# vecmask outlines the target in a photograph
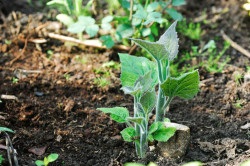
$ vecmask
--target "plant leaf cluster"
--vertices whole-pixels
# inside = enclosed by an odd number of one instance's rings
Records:
[[[154,60],[154,62],[144,57],[138,57],[127,54],[121,53],[119,55],[121,63],[121,76],[120,78],[123,90],[125,94],[130,94],[134,99],[134,112],[133,116],[129,116],[129,110],[123,107],[105,108],[97,108],[102,112],[110,114],[111,119],[119,123],[125,123],[128,127],[121,131],[121,135],[126,142],[135,142],[136,151],[139,157],[145,157],[148,145],[148,141],[155,141],[153,140],[164,142],[168,141],[175,133],[176,129],[172,127],[168,127],[164,126],[166,108],[167,108],[174,97],[179,97],[185,99],[190,99],[196,95],[199,89],[199,75],[197,70],[186,73],[178,77],[172,77],[170,73],[170,62],[177,57],[178,49],[178,39],[176,31],[176,23],[175,21],[160,38],[157,42],[152,42],[139,39],[130,39],[148,52]],[[150,115],[155,108],[156,114],[155,122],[150,125],[149,123]],[[156,86],[158,86],[158,91],[156,91]]]
[[[83,2],[82,0],[51,0],[46,4],[50,6],[55,7],[61,12],[56,17],[56,19],[63,23],[67,28],[68,32],[77,34],[79,39],[83,40],[83,32],[87,33],[91,37],[97,36],[98,32],[101,30],[105,32],[104,35],[100,36],[100,39],[107,48],[112,48],[116,42],[123,42],[124,45],[128,44],[127,38],[131,37],[136,38],[147,38],[151,41],[154,41],[155,37],[159,35],[159,27],[165,27],[168,23],[167,17],[176,20],[182,20],[182,15],[173,8],[179,6],[186,4],[185,0],[172,0],[166,1],[162,0],[156,1],[151,1],[147,0],[145,1],[135,0],[131,1],[125,0],[107,0],[110,15],[102,16],[98,21],[93,17],[91,12],[91,8],[94,3],[94,0],[89,0],[85,6],[82,6]]]

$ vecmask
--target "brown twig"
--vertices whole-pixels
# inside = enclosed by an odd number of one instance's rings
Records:
[[[24,55],[25,49],[26,51],[27,46],[30,36],[31,35],[28,35],[25,40],[24,46],[20,54],[12,60],[10,61],[10,65],[11,65],[23,55]]]
[[[250,52],[245,49],[239,45],[235,42],[230,39],[224,32],[222,29],[221,32],[223,39],[230,43],[230,44],[232,47],[246,56],[250,58]]]
[[[137,47],[136,43],[135,45],[134,43],[133,45],[129,51],[129,53],[130,55],[134,53],[134,52]]]
[[[51,33],[50,33],[47,35],[51,38],[57,39],[59,40],[71,42],[87,46],[92,47],[98,48],[101,49],[108,49],[105,46],[104,47],[100,40],[96,39],[90,40],[82,40],[84,41],[70,37],[57,34]],[[126,46],[122,45],[116,45],[112,48],[119,50],[128,51],[130,48]]]

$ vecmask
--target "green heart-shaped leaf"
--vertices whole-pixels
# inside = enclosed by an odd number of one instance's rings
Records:
[[[161,87],[165,95],[171,98],[175,97],[176,96],[186,99],[188,99],[192,98],[198,93],[199,87],[199,75],[198,70],[193,71],[188,73],[186,73],[177,78],[169,77],[168,77],[166,81],[161,84]]]

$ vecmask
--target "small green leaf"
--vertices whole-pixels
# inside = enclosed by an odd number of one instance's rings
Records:
[[[149,113],[154,109],[156,102],[156,91],[155,93],[154,89],[151,91],[149,91],[144,94],[140,99],[140,102],[142,106],[144,111],[148,114]]]
[[[0,134],[3,130],[5,132],[9,132],[14,133],[14,131],[6,127],[0,127]]]
[[[103,23],[102,25],[101,23],[101,28],[106,31],[108,31],[112,29],[112,27],[110,23]]]
[[[131,25],[129,24],[119,24],[117,27],[116,31],[118,40],[121,40],[125,38],[131,37],[134,33],[134,31]]]
[[[152,134],[154,139],[161,142],[167,142],[174,134],[176,130],[176,128],[172,127],[170,127],[166,128],[166,127],[162,125],[161,127],[160,127]]]
[[[36,160],[35,163],[37,166],[44,166],[44,162],[41,160]]]
[[[113,19],[113,16],[107,16],[103,18],[102,21],[101,28],[104,30],[108,31],[112,29],[112,27],[110,23]]]
[[[95,24],[95,19],[91,18],[93,17],[87,16],[79,16],[78,19],[78,21],[73,24],[70,25],[67,30],[72,33],[80,33],[86,30],[86,31],[90,36],[91,37],[95,36],[97,33],[99,29],[98,25]]]
[[[127,118],[129,117],[129,112],[126,108],[122,107],[115,107],[113,108],[100,108],[96,109],[99,110],[105,113],[109,113],[112,115],[110,115],[113,120],[119,123],[122,123],[127,122]]]
[[[144,119],[144,117],[128,117],[127,120],[128,121],[141,125]]]
[[[97,33],[99,30],[99,26],[95,24],[94,25],[90,25],[86,27],[86,31],[87,33],[90,37],[94,37]]]
[[[101,36],[100,39],[107,48],[109,49],[113,47],[115,43],[114,42],[111,36],[109,35],[104,35],[106,36]]]
[[[124,129],[121,131],[121,134],[124,140],[128,142],[133,142],[135,137],[136,137],[136,132],[134,128],[132,127],[128,127]]]
[[[150,35],[151,33],[151,29],[149,28],[143,28],[142,31],[142,36],[145,37]]]
[[[113,16],[109,15],[105,17],[102,19],[102,24],[106,23],[110,23],[113,19]]]
[[[68,27],[69,26],[73,24],[74,22],[74,21],[69,15],[65,14],[58,14],[56,17],[57,21],[58,20]]]
[[[46,157],[44,157],[44,161],[43,161],[45,166],[48,166],[49,162],[48,158]]]
[[[159,126],[161,122],[155,122],[152,124],[151,125],[149,128],[149,134],[151,134],[158,130]]]
[[[133,13],[133,17],[140,19],[146,19],[147,15],[147,13],[141,5],[137,5],[137,9],[135,13],[134,15]]]
[[[179,6],[187,4],[186,3],[186,1],[184,0],[172,0],[172,5],[175,6]]]
[[[171,98],[175,97],[176,96],[186,99],[188,99],[192,98],[198,93],[199,87],[199,74],[197,70],[187,73],[184,74],[177,78],[168,77],[166,81],[161,84],[161,87],[165,95],[170,97]]]
[[[78,22],[72,24],[68,27],[67,31],[71,32],[72,33],[81,33],[86,29],[86,25]]]
[[[48,160],[49,162],[53,162],[58,159],[59,155],[55,153],[53,153],[48,156]]]
[[[132,20],[132,24],[133,26],[137,26],[141,24],[142,20],[143,19],[133,17]]]
[[[167,13],[175,20],[180,21],[183,19],[183,16],[178,12],[174,9],[172,8],[168,8],[170,9],[166,9]]]
[[[162,14],[158,12],[152,12],[150,13],[149,13],[147,17],[145,23],[144,21],[143,25],[147,25],[152,23],[155,22],[159,23],[160,25],[163,21],[162,16]]]
[[[158,2],[153,2],[149,4],[146,9],[148,13],[149,12],[152,12],[156,10],[158,8],[159,4]]]
[[[128,9],[130,8],[130,0],[119,0],[120,3],[123,8]]]

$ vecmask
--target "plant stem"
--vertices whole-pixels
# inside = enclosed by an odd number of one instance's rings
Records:
[[[159,83],[158,88],[158,94],[156,106],[156,117],[155,122],[162,121],[164,120],[165,112],[164,106],[165,106],[166,101],[166,97],[163,93],[162,89],[161,88]]]
[[[148,5],[149,0],[146,0],[146,2],[144,8],[146,9]]]
[[[82,41],[83,40],[83,36],[82,33],[79,33],[77,34],[79,39],[80,40]]]
[[[137,155],[141,158],[144,158],[146,154],[146,152],[148,148],[148,142],[147,138],[148,134],[148,118],[149,116],[143,112],[142,111],[138,103],[139,103],[139,97],[135,96],[134,97],[134,117],[143,116],[144,116],[144,120],[143,120],[142,124],[136,124],[135,122],[135,126],[136,136],[140,136],[139,137],[137,141],[135,141],[135,146]]]
[[[157,122],[158,121],[163,121],[165,113],[164,104],[165,106],[166,101],[166,97],[163,92],[160,86],[160,85],[164,80],[167,76],[166,75],[167,71],[167,67],[166,67],[167,65],[162,63],[160,60],[157,60],[158,75],[159,79],[158,88],[158,94],[156,106],[156,117],[155,121]]]
[[[139,113],[139,110],[137,104],[138,99],[135,95],[134,97],[134,117],[138,117]],[[136,154],[139,156],[141,156],[141,147],[140,142],[136,141],[135,142]],[[139,125],[135,123],[134,127],[136,132],[136,136],[140,137],[141,136],[140,133],[140,127]]]
[[[141,131],[140,136],[140,153],[138,154],[140,158],[144,158],[146,156],[146,152],[148,147],[147,136],[147,130],[146,130],[141,127],[140,128],[140,133]]]

